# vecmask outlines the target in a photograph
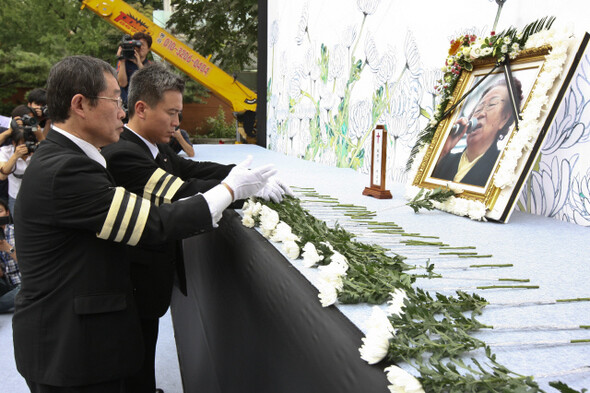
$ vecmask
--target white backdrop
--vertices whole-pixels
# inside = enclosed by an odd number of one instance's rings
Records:
[[[361,0],[270,0],[268,14],[268,58],[267,147],[282,153],[335,166],[350,167],[368,174],[370,162],[370,132],[377,123],[385,123],[389,132],[387,170],[388,187],[408,181],[405,171],[406,161],[417,134],[426,125],[434,107],[434,84],[441,76],[451,39],[467,33],[482,36],[489,35],[496,17],[497,3],[487,0],[470,0],[457,7],[448,2],[435,1]],[[590,85],[590,60],[586,55],[549,133],[540,160],[521,196],[518,208],[590,226]],[[590,29],[590,1],[574,0],[558,2],[546,0],[507,0],[503,7],[497,28],[498,32],[512,25],[520,29],[527,24],[545,16],[556,16],[554,27],[572,26],[577,36]]]

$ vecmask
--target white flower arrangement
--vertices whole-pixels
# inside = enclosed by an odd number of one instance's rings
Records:
[[[389,340],[394,337],[395,330],[391,324],[386,314],[377,306],[373,306],[371,315],[367,323],[367,333],[362,340],[363,344],[359,349],[361,357],[364,360],[369,364],[375,364],[381,361],[387,355],[389,346]]]
[[[390,392],[395,393],[424,393],[424,390],[421,385],[419,381],[413,376],[404,370],[394,365],[393,365],[383,369],[387,374],[387,379],[392,384],[388,386]]]
[[[260,214],[260,228],[262,233],[265,238],[270,239],[273,234],[275,229],[280,221],[278,213],[265,205],[262,208]]]
[[[320,292],[318,296],[323,307],[327,307],[335,303],[337,299],[337,294],[343,287],[343,279],[346,275],[346,271],[348,270],[348,263],[345,257],[341,254],[335,251],[331,258],[330,264],[318,267],[320,283],[318,287]]]
[[[396,315],[401,317],[404,313],[403,309],[405,306],[404,302],[408,298],[406,292],[402,289],[397,288],[394,292],[390,294],[391,298],[388,302],[388,306],[387,311],[388,315]]]
[[[303,266],[310,268],[314,266],[324,258],[317,250],[314,244],[308,241],[304,246],[302,255],[303,261]]]
[[[548,93],[553,85],[555,80],[561,73],[567,57],[567,50],[572,38],[569,28],[560,31],[552,30],[544,30],[530,36],[526,42],[525,49],[540,47],[548,44],[553,48],[546,58],[542,71],[536,82],[534,93],[530,98],[526,108],[522,113],[522,119],[519,123],[519,129],[511,138],[504,149],[504,153],[498,166],[498,170],[494,178],[494,186],[502,189],[513,186],[518,179],[519,173],[515,171],[520,158],[533,147],[534,141],[542,125],[538,119],[548,102]]]

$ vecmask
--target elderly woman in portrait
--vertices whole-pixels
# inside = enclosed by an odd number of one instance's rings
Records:
[[[485,186],[500,152],[496,143],[505,137],[514,122],[514,115],[505,79],[503,77],[485,90],[474,110],[468,118],[460,118],[452,129],[457,129],[456,133],[450,132],[431,177],[478,186]],[[514,92],[515,106],[520,109],[522,98],[522,84],[514,77]],[[466,147],[461,153],[449,153],[466,133]]]

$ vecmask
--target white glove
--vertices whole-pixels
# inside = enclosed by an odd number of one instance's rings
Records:
[[[259,191],[254,196],[262,198],[265,200],[271,200],[276,203],[280,203],[282,200],[284,195],[295,196],[289,186],[285,184],[282,180],[275,176],[271,176],[268,180],[267,184]]]
[[[228,175],[222,182],[230,188],[233,193],[233,200],[246,199],[256,194],[266,184],[267,180],[277,172],[271,164],[256,168],[251,170],[248,168],[252,160],[252,156],[248,156],[246,160],[235,166]]]

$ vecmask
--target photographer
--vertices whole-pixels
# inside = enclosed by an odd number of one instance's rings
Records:
[[[126,107],[127,99],[129,81],[134,72],[152,62],[147,59],[152,43],[152,37],[145,33],[137,32],[131,37],[125,35],[118,49],[117,56],[119,60],[116,67],[117,73],[117,80],[121,89],[121,97]]]
[[[0,148],[0,180],[4,180],[8,178],[8,201],[10,210],[13,210],[23,176],[26,169],[29,163],[31,155],[35,150],[38,143],[36,135],[38,131],[36,118],[32,109],[24,105],[19,105],[12,111],[11,132],[11,144]]]
[[[41,88],[36,88],[27,93],[27,99],[28,105],[34,112],[39,124],[39,129],[36,135],[37,139],[40,141],[44,139],[51,126],[51,121],[48,117],[47,103],[46,94],[46,90]]]
[[[21,277],[17,262],[14,237],[14,230],[8,206],[5,200],[0,199],[0,292],[0,313],[9,312],[14,309],[14,299],[20,288]]]

